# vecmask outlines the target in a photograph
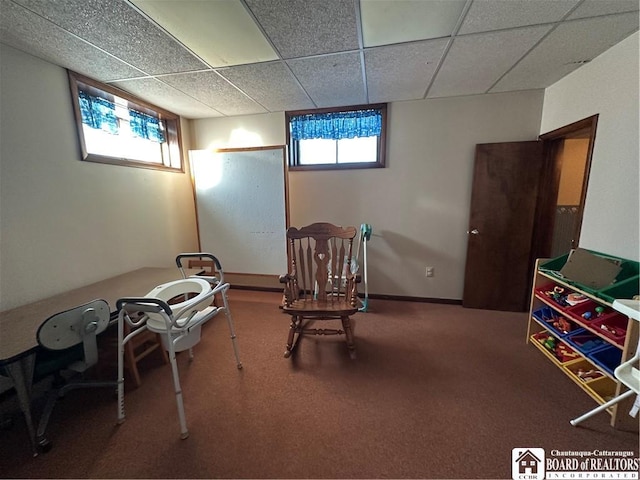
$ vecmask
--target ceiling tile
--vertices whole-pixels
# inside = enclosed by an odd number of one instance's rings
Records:
[[[318,107],[325,107],[358,105],[366,103],[365,90],[359,53],[346,53],[286,61],[306,91]]]
[[[634,13],[628,13],[567,22],[561,24],[512,70],[501,79],[491,91],[497,92],[535,88],[544,88],[554,83],[567,74],[579,67],[583,62],[591,60],[638,29],[638,15]]]
[[[392,0],[360,0],[364,47],[378,46],[420,40],[451,36],[467,0],[406,0],[402,1]],[[402,28],[397,27],[402,24]]]
[[[552,28],[551,26],[536,26],[504,31],[467,35],[455,39],[451,48],[428,93],[429,98],[438,97],[484,93]]]
[[[52,23],[8,0],[0,0],[0,40],[4,43],[56,64],[101,81],[107,81],[122,78],[128,78],[142,76],[142,72],[124,63],[63,30]]]
[[[0,0],[0,42],[87,76],[124,87],[145,100],[189,118],[200,118],[409,100],[427,98],[540,88],[550,85],[638,29],[639,0]]]
[[[569,15],[568,19],[575,19],[601,15],[638,11],[640,8],[640,2],[637,0],[617,0],[613,1],[593,0],[585,0],[580,6]]]
[[[122,89],[152,104],[160,106],[176,114],[189,118],[197,118],[220,117],[221,113],[174,88],[154,78],[142,78],[138,79],[112,82],[112,85]]]
[[[243,115],[248,114],[267,113],[264,108],[241,92],[215,72],[211,71],[181,74],[162,76],[161,80],[179,90],[226,115]]]
[[[109,0],[17,0],[15,1],[83,39],[151,75],[156,74],[198,70],[207,67],[181,45],[125,2]]]
[[[244,0],[247,4],[266,33],[280,54],[284,59],[335,52],[359,49],[355,8],[356,2],[341,0]]]
[[[213,1],[191,0],[129,0],[212,67],[219,67],[245,64],[275,60],[278,56],[262,33],[249,13],[239,0],[219,0]]]
[[[374,103],[415,99],[423,97],[449,40],[443,39],[425,41],[380,47],[365,50],[365,60],[369,101]]]
[[[464,34],[503,29],[547,23],[560,21],[580,0],[497,0],[475,0],[468,12],[458,34]]]
[[[292,74],[288,67],[282,62],[271,62],[267,63],[234,67],[218,70],[218,72],[248,95],[253,98],[271,112],[280,111],[310,109],[314,107],[313,103]]]

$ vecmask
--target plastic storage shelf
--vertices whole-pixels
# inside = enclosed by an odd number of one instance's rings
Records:
[[[603,404],[615,395],[620,384],[613,373],[619,364],[633,355],[632,347],[636,342],[635,321],[616,311],[612,305],[614,298],[631,298],[639,293],[640,279],[637,262],[604,255],[601,256],[616,259],[622,267],[613,284],[598,290],[573,282],[558,273],[568,260],[568,254],[551,260],[537,260],[535,269],[529,315],[527,340],[543,353],[546,358],[562,371],[582,390],[598,403]],[[611,408],[606,410],[611,416],[611,426],[637,432],[638,422],[619,409]]]

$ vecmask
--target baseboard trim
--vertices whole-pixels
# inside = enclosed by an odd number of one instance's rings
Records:
[[[400,295],[374,294],[369,294],[369,298],[372,299],[390,300],[410,302],[432,303],[443,304],[462,305],[462,300],[425,297],[404,296]]]
[[[269,292],[274,292],[283,293],[283,287],[278,288],[274,287],[254,286],[244,285],[239,285],[231,284],[230,287],[231,289],[240,290],[260,291]]]
[[[369,299],[389,300],[411,302],[432,303],[441,304],[462,305],[462,300],[437,298],[394,295],[380,294],[369,294]],[[255,291],[273,292],[282,293],[283,288],[266,287],[242,285],[237,285],[231,284],[231,289]],[[359,297],[364,299],[364,295],[360,294]]]

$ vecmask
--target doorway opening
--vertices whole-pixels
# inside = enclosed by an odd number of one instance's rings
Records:
[[[555,217],[551,245],[550,256],[557,257],[576,247],[579,239],[581,219],[579,214],[582,210],[582,193],[585,181],[585,172],[587,165],[589,141],[588,131],[584,131],[576,136],[572,135],[563,139],[558,154],[558,159],[561,169],[558,193],[556,201]]]
[[[542,195],[540,199],[540,213],[538,217],[536,237],[538,241],[533,243],[535,255],[532,259],[543,257],[552,258],[565,254],[578,246],[581,229],[597,123],[598,114],[539,136],[545,146],[547,166],[542,176]]]

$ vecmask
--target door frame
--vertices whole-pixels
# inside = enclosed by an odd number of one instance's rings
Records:
[[[577,215],[578,219],[574,236],[577,240],[580,234],[594,147],[597,125],[599,114],[591,116],[543,134],[538,137],[543,143],[544,167],[541,173],[541,181],[538,199],[538,204],[530,264],[534,265],[536,258],[548,258],[551,252],[557,199],[560,184],[561,166],[559,159],[559,153],[561,145],[566,138],[571,138],[572,134],[585,130],[589,131],[589,140],[580,200],[580,204]]]

